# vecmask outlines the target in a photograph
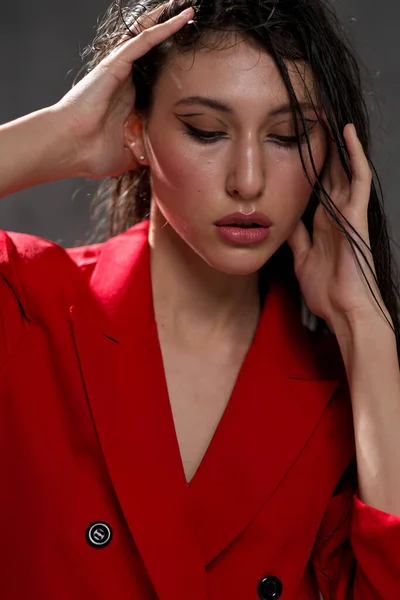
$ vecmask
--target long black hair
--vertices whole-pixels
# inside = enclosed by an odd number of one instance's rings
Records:
[[[151,113],[155,83],[170,58],[177,52],[194,52],[199,49],[216,50],[226,48],[232,41],[232,32],[237,39],[246,41],[273,57],[289,95],[300,156],[306,173],[299,127],[299,121],[306,134],[308,151],[317,181],[302,219],[311,235],[316,207],[321,203],[348,240],[365,277],[365,273],[356,254],[356,248],[369,265],[374,258],[380,292],[393,322],[400,357],[399,279],[391,248],[388,227],[384,211],[381,184],[371,160],[371,138],[369,114],[363,95],[359,61],[334,10],[327,0],[174,0],[165,6],[155,22],[164,22],[185,8],[194,6],[195,18],[174,35],[154,48],[134,63],[132,75],[136,91],[135,111],[146,120]],[[303,60],[310,68],[319,100],[325,112],[329,127],[328,134],[337,146],[342,164],[350,181],[352,175],[348,151],[343,136],[344,127],[348,122],[354,124],[373,173],[373,178],[368,213],[371,249],[354,228],[347,222],[324,189],[313,162],[306,121],[292,86],[287,64],[295,67]],[[104,179],[94,201],[105,213],[109,236],[114,236],[149,216],[151,197],[150,174],[148,167],[139,166],[136,170],[130,171],[118,177]],[[90,71],[119,43],[123,34],[136,35],[141,28],[138,18],[161,4],[158,0],[129,0],[124,7],[118,2],[111,5],[99,25],[93,44],[84,51],[83,58],[90,57],[84,72]],[[260,271],[261,294],[268,288],[261,284],[276,276],[283,280],[300,308],[302,300],[298,283],[294,273],[293,254],[285,242]],[[328,330],[329,326],[321,319],[316,319],[314,325],[319,331]]]

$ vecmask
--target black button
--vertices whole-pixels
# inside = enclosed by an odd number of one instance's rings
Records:
[[[258,586],[258,595],[261,600],[270,600],[277,599],[281,596],[283,588],[281,581],[277,577],[271,576],[267,576],[261,580]]]
[[[103,548],[107,546],[111,541],[112,537],[112,531],[109,525],[103,522],[93,522],[88,528],[86,532],[86,539],[90,545],[96,548]]]

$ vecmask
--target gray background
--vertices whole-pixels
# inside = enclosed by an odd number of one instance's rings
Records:
[[[0,0],[0,124],[54,103],[68,91],[81,65],[80,52],[93,38],[98,17],[106,10],[110,0],[70,0],[66,1],[48,0],[20,0],[16,2]],[[398,261],[400,256],[397,245],[400,241],[400,206],[397,193],[398,162],[400,157],[398,107],[400,103],[400,37],[398,33],[400,5],[392,0],[333,0],[346,32],[356,48],[365,70],[365,91],[372,115],[374,147],[373,157],[382,181],[390,230],[395,241],[394,248]],[[0,221],[2,229],[32,233],[68,246],[80,245],[85,238],[89,225],[89,206],[98,183],[80,179],[71,179],[38,186],[0,200]]]

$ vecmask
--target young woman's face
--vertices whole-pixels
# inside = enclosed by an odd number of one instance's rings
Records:
[[[153,109],[144,134],[145,151],[151,171],[152,200],[167,222],[165,234],[179,237],[209,265],[221,272],[242,275],[254,273],[267,261],[291,234],[307,206],[312,189],[304,173],[296,141],[284,140],[295,135],[288,95],[273,59],[245,42],[226,50],[196,52],[195,57],[178,55],[161,75],[155,88]],[[272,222],[266,238],[255,243],[240,243],[222,236],[223,231],[215,223],[224,217],[237,212],[248,213],[261,212]],[[303,110],[307,121],[315,168],[321,173],[327,153],[327,137],[313,109],[306,106]],[[300,74],[293,68],[289,71],[299,103],[309,101]],[[200,97],[224,103],[230,109],[220,110],[198,102],[184,102],[188,97]],[[208,142],[189,134],[191,127],[219,134]],[[316,182],[305,142],[303,152],[311,181]],[[302,74],[313,94],[311,79],[303,67]],[[300,133],[305,131],[299,122]]]

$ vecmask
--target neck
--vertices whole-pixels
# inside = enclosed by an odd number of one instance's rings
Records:
[[[157,323],[175,342],[198,348],[205,348],[224,341],[249,344],[255,333],[261,311],[258,284],[258,273],[242,276],[221,273],[211,267],[187,245],[165,221],[158,211],[154,211],[150,220],[149,242],[154,309]]]

